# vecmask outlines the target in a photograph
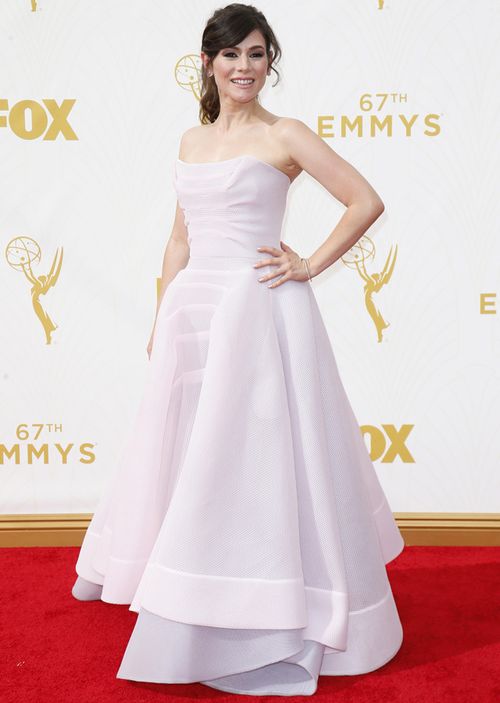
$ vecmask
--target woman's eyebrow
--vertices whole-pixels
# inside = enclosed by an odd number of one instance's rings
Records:
[[[264,47],[261,45],[255,45],[251,47],[250,46],[248,50],[259,49],[263,49],[264,51]],[[230,49],[236,49],[240,50],[239,47],[235,46],[230,46],[225,48]]]

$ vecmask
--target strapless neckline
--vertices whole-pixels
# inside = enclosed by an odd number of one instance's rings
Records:
[[[284,173],[281,169],[279,169],[268,162],[251,155],[240,155],[235,157],[216,161],[200,162],[189,162],[182,160],[177,156],[177,161],[182,164],[189,166],[211,166],[228,163],[243,159],[249,159],[268,167],[271,170],[285,178],[290,186],[292,182],[288,175]]]

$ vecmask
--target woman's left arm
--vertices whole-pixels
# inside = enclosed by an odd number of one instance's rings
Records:
[[[384,210],[384,203],[371,185],[353,166],[339,155],[302,121],[291,118],[284,118],[279,121],[280,132],[279,137],[294,162],[327,189],[330,194],[344,204],[347,208],[331,233],[315,252],[308,257],[312,278],[332,264],[354,245],[381,214]]]

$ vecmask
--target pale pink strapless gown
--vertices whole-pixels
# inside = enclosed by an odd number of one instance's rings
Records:
[[[376,474],[339,374],[327,331],[309,282],[289,281],[272,290],[256,279],[274,268],[254,269],[251,264],[268,256],[255,250],[265,244],[278,249],[290,182],[285,173],[250,155],[217,162],[190,163],[176,159],[174,183],[188,229],[191,259],[170,284],[161,303],[144,395],[115,473],[89,525],[75,568],[80,578],[102,586],[101,599],[109,603],[127,604],[139,614],[116,677],[164,683],[199,682],[228,692],[306,696],[315,693],[319,675],[361,674],[378,668],[394,657],[402,642],[402,627],[384,565],[401,553],[404,543]]]

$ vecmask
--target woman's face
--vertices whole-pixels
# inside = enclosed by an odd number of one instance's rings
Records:
[[[264,37],[259,30],[253,30],[244,40],[234,47],[227,47],[219,51],[208,70],[213,73],[218,90],[220,98],[229,98],[237,102],[244,102],[254,99],[265,84],[268,68],[268,58],[266,54]],[[206,63],[206,56],[202,53],[203,59]],[[243,79],[240,83],[237,79]]]

